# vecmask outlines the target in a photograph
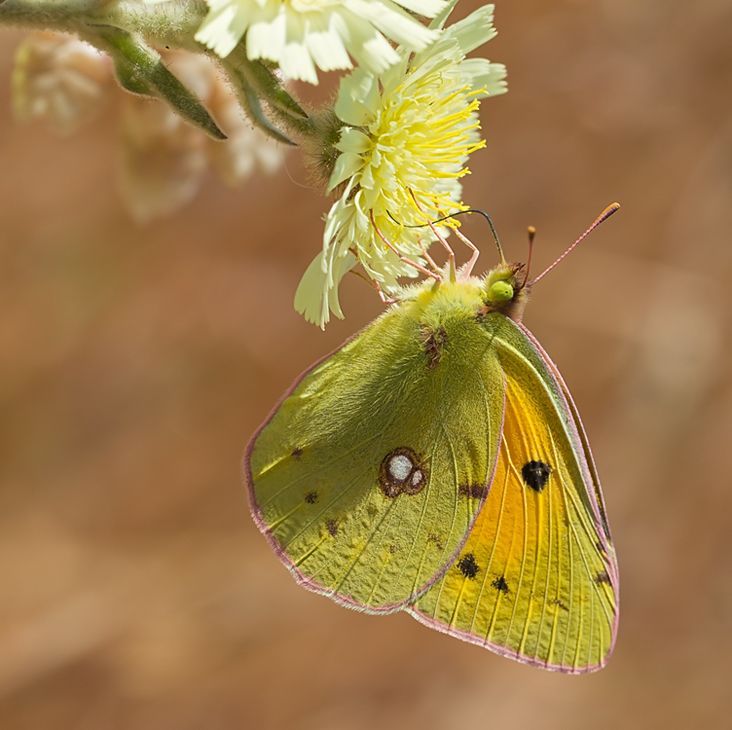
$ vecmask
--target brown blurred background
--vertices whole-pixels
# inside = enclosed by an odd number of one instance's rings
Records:
[[[510,94],[482,105],[488,150],[474,155],[464,199],[491,212],[511,258],[525,259],[525,226],[538,227],[536,270],[547,265],[615,198],[623,208],[536,288],[525,320],[557,362],[580,407],[600,469],[621,567],[622,607],[619,638],[612,662],[598,674],[571,678],[526,667],[424,628],[406,615],[371,617],[349,611],[298,587],[268,548],[248,514],[238,463],[249,436],[297,373],[378,314],[381,304],[354,276],[342,285],[346,322],[334,321],[324,333],[303,321],[291,307],[296,284],[320,244],[327,199],[311,189],[298,152],[288,156],[287,172],[229,191],[210,175],[198,197],[180,213],[142,228],[130,222],[116,191],[117,123],[115,107],[74,137],[56,138],[41,125],[20,126],[10,116],[10,66],[22,33],[0,31],[0,459],[0,728],[78,730],[299,729],[322,730],[481,728],[577,728],[732,728],[732,341],[728,335],[732,310],[732,3],[728,0],[498,0],[498,35],[486,52],[509,67]],[[474,219],[463,229],[483,247],[480,270],[496,259],[484,223]],[[461,0],[460,15],[478,5]]]

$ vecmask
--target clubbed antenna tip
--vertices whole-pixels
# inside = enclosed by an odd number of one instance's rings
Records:
[[[620,207],[619,203],[615,202],[606,208],[588,229],[552,264],[529,284],[530,286],[536,283],[542,278],[573,250],[577,244],[578,244],[601,223],[617,211]]]

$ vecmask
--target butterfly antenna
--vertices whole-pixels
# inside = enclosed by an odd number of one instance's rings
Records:
[[[522,288],[526,286],[530,270],[532,260],[533,250],[533,246],[536,230],[534,226],[529,226],[528,229],[529,247],[529,251],[525,271],[524,279],[521,286]]]
[[[477,213],[483,216],[487,221],[490,227],[502,264],[507,263],[499,240],[498,235],[492,220],[486,212],[478,209],[468,209],[466,210],[456,212],[450,217],[465,213]]]
[[[542,278],[567,256],[581,241],[601,223],[613,214],[619,209],[620,205],[616,202],[607,207],[602,213],[586,231],[552,264],[544,271],[532,281],[528,285],[532,286]]]
[[[484,211],[477,209],[465,209],[431,221],[432,225],[436,224],[448,219],[458,217],[456,216],[471,213],[477,213],[481,215],[487,220],[492,232],[493,237],[501,259],[501,263],[507,263],[494,225],[489,215]],[[427,227],[430,223],[414,225],[408,225],[402,224],[387,210],[387,214],[391,217],[394,222],[407,228]]]

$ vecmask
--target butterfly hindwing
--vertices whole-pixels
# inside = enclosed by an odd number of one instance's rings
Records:
[[[303,585],[354,607],[371,612],[393,611],[419,596],[455,560],[477,516],[495,466],[503,414],[503,376],[497,359],[484,357],[491,346],[489,332],[475,324],[475,306],[439,309],[440,291],[426,314],[419,301],[408,301],[393,308],[348,343],[304,374],[253,438],[245,458],[253,515],[278,555]]]
[[[528,663],[565,672],[584,672],[603,667],[613,647],[617,613],[617,571],[596,473],[578,416],[556,369],[526,329],[497,313],[485,317],[486,330],[493,333],[493,353],[505,375],[506,401],[504,424],[496,472],[485,504],[456,564],[409,609],[424,624]]]

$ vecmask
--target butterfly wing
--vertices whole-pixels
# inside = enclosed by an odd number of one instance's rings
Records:
[[[604,500],[597,471],[586,434],[580,418],[579,413],[571,395],[557,367],[535,337],[522,323],[518,326],[539,354],[543,362],[553,375],[563,394],[580,441],[581,448],[591,480],[592,487],[594,491],[596,514],[599,519],[601,530],[606,539],[612,565],[616,578],[618,573],[615,554]]]
[[[350,606],[370,612],[394,611],[424,591],[454,562],[473,525],[495,467],[503,413],[503,376],[497,360],[484,357],[490,346],[490,335],[475,323],[475,307],[454,312],[434,328],[426,323],[416,302],[394,307],[359,335],[305,373],[254,436],[244,458],[253,517],[279,557],[302,585]]]
[[[574,405],[555,367],[528,331],[500,314],[486,316],[486,328],[494,333],[494,353],[506,377],[506,402],[503,433],[495,476],[486,502],[468,540],[454,566],[408,610],[424,624],[518,660],[544,668],[573,673],[590,672],[605,665],[614,644],[617,621],[617,568],[598,480],[587,441]]]

